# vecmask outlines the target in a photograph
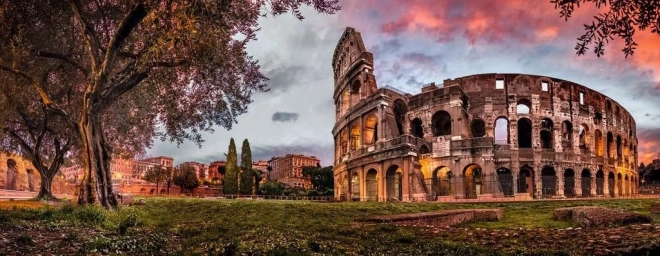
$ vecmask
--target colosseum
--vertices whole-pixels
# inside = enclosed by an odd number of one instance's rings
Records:
[[[638,181],[637,164],[637,143],[635,121],[627,110],[610,98],[598,92],[573,82],[545,76],[521,74],[479,74],[444,80],[442,84],[431,83],[422,87],[420,93],[412,95],[388,86],[378,87],[374,76],[373,55],[365,49],[360,33],[349,27],[342,35],[335,50],[332,63],[335,83],[333,98],[336,106],[336,122],[332,131],[335,143],[334,172],[336,198],[342,200],[369,201],[451,201],[530,200],[544,198],[603,197],[622,197],[636,194]]]

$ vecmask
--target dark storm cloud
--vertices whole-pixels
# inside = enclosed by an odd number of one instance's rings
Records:
[[[300,114],[288,112],[278,112],[280,111],[273,113],[271,120],[274,122],[294,122],[298,119],[299,115]]]
[[[268,86],[271,90],[271,92],[278,93],[286,92],[289,89],[297,84],[299,79],[310,71],[310,67],[300,64],[290,65],[286,65],[270,58],[266,58],[266,64],[263,66],[272,67],[264,72],[264,75],[270,79],[267,82]]]

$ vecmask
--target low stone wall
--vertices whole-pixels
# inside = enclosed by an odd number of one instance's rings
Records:
[[[615,226],[625,225],[639,223],[648,223],[652,222],[651,218],[647,216],[638,213],[622,210],[613,209],[605,207],[584,206],[586,207],[579,207],[559,208],[554,210],[553,215],[553,219],[558,220],[571,220],[576,222],[583,228],[591,228]]]
[[[413,225],[424,223],[431,221],[441,223],[446,226],[451,226],[470,221],[498,221],[503,217],[503,213],[502,209],[461,209],[457,210],[449,210],[434,212],[430,212],[406,214],[379,216],[369,217],[356,220],[362,222],[385,223],[404,222]]]

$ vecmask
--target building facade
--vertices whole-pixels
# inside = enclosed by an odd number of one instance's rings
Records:
[[[335,50],[332,63],[335,83],[333,98],[336,106],[336,122],[332,132],[335,143],[334,171],[335,183],[335,197],[346,200],[379,201],[393,200],[402,201],[467,200],[501,197],[513,197],[519,199],[581,197],[616,197],[636,194],[638,181],[637,164],[637,142],[635,121],[627,110],[609,97],[579,84],[551,77],[522,74],[480,74],[445,80],[442,85],[428,84],[415,96],[388,86],[378,88],[373,72],[373,55],[365,49],[360,33],[348,27],[341,37]]]
[[[216,185],[220,185],[223,184],[224,175],[226,171],[226,161],[213,161],[209,166],[209,178],[212,184]]]
[[[196,170],[195,171],[197,177],[200,181],[204,181],[208,179],[209,175],[209,165],[197,162],[184,162],[179,165],[180,167],[185,166],[189,166]]]
[[[302,173],[303,166],[318,166],[321,161],[314,156],[309,156],[293,154],[288,154],[282,157],[274,157],[268,161],[268,167],[270,167],[269,180],[281,182],[291,187],[298,188],[311,188],[311,181],[308,177],[304,177]]]

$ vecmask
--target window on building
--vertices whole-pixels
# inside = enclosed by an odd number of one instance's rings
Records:
[[[542,91],[548,91],[548,82],[545,82],[545,81],[541,83],[542,87]]]
[[[584,105],[584,94],[585,93],[581,92],[579,94],[579,100],[581,105]]]
[[[495,80],[497,81],[496,82],[495,85],[496,89],[504,89],[504,79],[500,78],[499,78]]]

